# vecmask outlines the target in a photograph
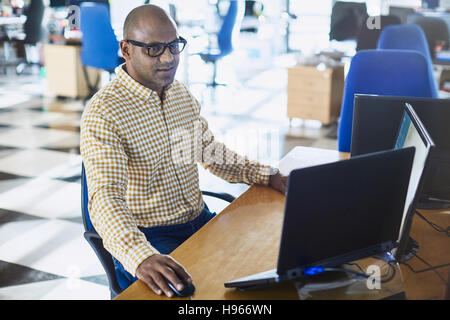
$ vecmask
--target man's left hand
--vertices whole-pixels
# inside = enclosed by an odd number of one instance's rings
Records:
[[[269,179],[269,186],[280,192],[284,195],[286,194],[287,184],[288,177],[283,175],[279,172],[278,172],[275,174],[270,176]]]

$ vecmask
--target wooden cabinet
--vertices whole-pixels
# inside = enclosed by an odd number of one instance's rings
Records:
[[[81,61],[81,46],[71,45],[60,45],[48,44],[44,46],[44,55],[45,59],[46,75],[48,83],[48,90],[52,93],[58,96],[77,98],[84,98],[89,94],[89,90],[85,78]],[[86,69],[90,84],[93,85],[100,82],[101,70],[95,68],[87,67]]]
[[[298,66],[288,69],[287,104],[287,115],[289,119],[296,118],[318,120],[327,125],[334,121],[339,117],[344,86],[344,67],[340,66],[333,68],[328,68],[321,70],[314,66]]]

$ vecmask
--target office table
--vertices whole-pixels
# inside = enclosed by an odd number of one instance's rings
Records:
[[[276,268],[283,219],[285,198],[282,194],[268,187],[254,185],[250,188],[212,220],[174,251],[170,255],[185,267],[192,277],[197,290],[191,299],[231,299],[235,300],[248,299],[299,299],[299,294],[293,282],[289,282],[264,289],[241,291],[224,287],[224,282],[271,269]],[[402,266],[396,277],[380,290],[368,290],[364,292],[356,288],[339,288],[310,294],[309,298],[324,299],[378,299],[401,294],[405,288],[407,298],[440,298],[444,293],[444,284],[435,280],[436,276],[429,272],[414,274]],[[348,154],[316,148],[296,147],[280,161],[280,171],[285,174],[296,168],[336,161],[347,158]],[[170,299],[164,296],[158,296],[151,291],[144,282],[138,280],[118,296],[117,300],[134,299]],[[441,234],[434,234],[434,230],[418,221],[414,221],[413,232],[416,240],[425,248],[429,246],[425,241],[431,234],[435,239],[431,245],[439,245],[448,240]],[[445,252],[446,247],[441,250],[430,251],[423,255],[432,264],[436,264],[435,255],[441,260],[450,261],[450,254]],[[382,264],[371,257],[357,262],[364,268],[371,264]],[[405,285],[402,280],[403,270],[406,274],[404,278],[408,281]],[[422,285],[429,287],[425,293],[422,289]],[[444,218],[448,220],[449,214],[441,214]],[[414,268],[422,268],[418,264],[414,264]],[[175,299],[190,299],[188,298],[171,298]]]

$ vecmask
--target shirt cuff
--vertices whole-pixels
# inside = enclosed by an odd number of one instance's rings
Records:
[[[148,242],[137,246],[130,250],[127,255],[128,257],[123,265],[126,271],[127,271],[135,277],[136,277],[136,271],[140,264],[145,260],[151,256],[160,253],[154,248]]]
[[[271,171],[271,170],[270,166],[264,165],[260,165],[259,169],[257,170],[255,175],[254,180],[256,184],[265,185],[265,186],[269,185],[269,179]]]

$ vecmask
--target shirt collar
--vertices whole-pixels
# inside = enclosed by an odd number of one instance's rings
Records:
[[[131,77],[124,69],[125,63],[124,63],[116,67],[115,71],[117,80],[130,91],[140,98],[146,101],[151,97],[157,97],[158,93],[151,89],[144,86]],[[173,84],[171,84],[165,88],[165,94],[167,95],[168,91],[172,88]]]

